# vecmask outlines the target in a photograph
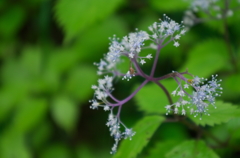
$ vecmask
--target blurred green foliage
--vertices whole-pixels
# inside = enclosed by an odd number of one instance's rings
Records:
[[[89,107],[88,100],[92,98],[93,92],[90,85],[97,83],[96,69],[92,62],[98,62],[108,50],[109,37],[115,34],[120,38],[136,28],[147,30],[147,26],[158,20],[165,13],[177,21],[181,21],[184,12],[189,6],[189,2],[172,0],[165,1],[153,0],[146,1],[120,0],[0,0],[0,7],[0,104],[0,158],[7,158],[103,158],[112,157],[109,152],[113,142],[105,125],[108,114],[98,110],[92,111]],[[194,27],[180,40],[181,45],[178,49],[170,45],[163,49],[158,67],[157,75],[162,75],[175,70],[184,71],[187,67],[190,72],[203,77],[208,77],[214,73],[218,73],[223,80],[222,85],[224,89],[222,100],[230,103],[218,102],[219,108],[215,112],[213,122],[197,122],[201,125],[211,125],[229,121],[230,122],[209,129],[215,136],[220,138],[224,136],[228,138],[230,145],[214,151],[207,146],[216,146],[210,138],[205,141],[187,140],[196,138],[194,131],[178,123],[161,124],[163,120],[162,116],[147,116],[141,120],[142,115],[164,114],[167,99],[163,92],[155,86],[150,84],[143,88],[133,101],[123,106],[121,117],[128,126],[137,125],[133,128],[138,132],[133,138],[138,143],[127,141],[122,143],[118,153],[114,157],[169,157],[193,157],[192,149],[203,152],[199,157],[223,157],[235,157],[239,151],[240,134],[239,118],[240,92],[239,71],[235,72],[231,64],[223,38],[221,21],[213,21],[209,23],[200,24]],[[229,20],[229,28],[231,40],[231,47],[238,62],[238,70],[240,70],[240,49],[239,45],[240,39],[240,32],[238,24],[240,17],[237,11]],[[113,93],[119,98],[124,98],[140,83],[141,79],[134,79],[128,82],[117,82],[116,89]],[[174,86],[170,79],[162,83],[171,90]],[[147,63],[145,70],[149,70],[152,65]],[[127,69],[128,62],[120,68]],[[181,156],[175,154],[184,151]]]

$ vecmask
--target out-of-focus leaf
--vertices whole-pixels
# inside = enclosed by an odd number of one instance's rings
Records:
[[[170,104],[169,103],[169,102],[166,95],[162,89],[157,85],[153,83],[149,83],[151,84],[146,85],[139,91],[135,97],[139,110],[143,111],[147,113],[154,113],[165,114],[166,112],[165,106]],[[174,80],[165,80],[161,82],[165,87],[168,91],[170,93],[177,87],[177,83],[174,82]],[[137,87],[133,88],[136,89],[136,88]],[[175,99],[174,97],[173,99]]]
[[[96,151],[94,152],[91,151],[94,149],[85,144],[77,146],[76,151],[77,158],[95,158],[93,157],[102,158],[111,158],[112,156],[109,152],[107,148],[106,150],[96,149]]]
[[[5,133],[1,133],[0,146],[0,157],[3,158],[31,158],[30,150],[27,147],[27,145],[22,134],[19,134],[17,131],[5,129],[7,130],[3,132]]]
[[[119,149],[114,157],[115,158],[123,158],[121,157],[128,158],[132,158],[137,156],[148,143],[156,130],[164,120],[164,117],[156,116],[146,116],[136,124],[133,128],[134,131],[136,131],[136,133],[132,140],[123,140],[123,141],[120,146]]]
[[[227,128],[230,134],[230,138],[229,143],[235,146],[235,145],[237,146],[239,145],[240,137],[240,116],[237,117],[232,119],[226,124],[226,128]]]
[[[89,96],[92,92],[93,94],[93,90],[91,89],[91,85],[93,85],[96,81],[97,80],[96,69],[95,70],[92,66],[82,65],[80,66],[75,68],[70,71],[69,77],[66,82],[66,91],[67,91],[73,96],[81,101],[84,101],[88,95]]]
[[[179,144],[181,142],[174,140],[169,140],[167,141],[162,141],[157,143],[154,147],[150,149],[149,154],[147,157],[150,158],[154,158],[158,157],[161,158],[165,158],[166,153],[167,153],[172,150],[175,146]]]
[[[226,128],[226,125],[228,124],[220,124],[222,125],[214,126],[214,127],[209,129],[208,132],[221,142],[227,142],[230,136],[230,134],[228,130],[228,128]],[[205,140],[206,138],[206,143],[210,146],[217,146],[220,144],[210,137],[206,137]]]
[[[4,90],[3,92],[3,89],[0,93],[0,122],[2,122],[9,114],[9,113],[13,107],[15,102],[15,99],[11,92],[11,91]]]
[[[229,63],[228,64],[228,59],[227,50],[225,44],[222,40],[216,39],[210,39],[198,44],[197,46],[190,51],[189,56],[187,60],[185,65],[179,70],[181,70],[180,72],[184,71],[188,68],[189,72],[195,75],[203,77],[207,77],[211,75],[215,72],[220,70],[226,67]]]
[[[107,48],[109,41],[110,43],[109,37],[113,37],[114,33],[117,37],[123,38],[122,37],[127,34],[127,28],[124,22],[124,20],[117,16],[110,16],[112,17],[108,18],[100,23],[88,28],[87,30],[77,37],[76,41],[74,42],[73,47],[74,51],[78,52],[81,61],[85,61],[85,60],[98,62],[100,58],[103,58],[103,54],[108,52],[107,51],[106,46]]]
[[[23,133],[31,129],[39,123],[46,115],[48,107],[47,104],[46,100],[42,99],[27,99],[27,100],[23,102],[18,105],[16,114],[14,117],[14,121],[12,127],[14,131],[18,132]]]
[[[65,146],[67,145],[62,144],[58,143],[60,144],[54,144],[50,146],[47,147],[41,154],[40,158],[69,158],[73,157],[71,152],[69,148],[70,147]]]
[[[47,69],[49,69],[56,72],[57,73],[62,73],[67,71],[74,66],[75,66],[79,59],[79,57],[78,53],[74,51],[70,48],[60,48],[62,49],[57,49],[53,50],[52,54],[50,56],[49,54],[49,59]]]
[[[30,140],[31,140],[32,144],[33,147],[38,150],[43,148],[48,140],[50,139],[53,133],[53,128],[51,124],[49,122],[51,121],[48,121],[47,119],[43,121],[38,127],[34,129],[32,136]]]
[[[71,132],[75,126],[77,119],[79,115],[79,109],[77,105],[69,98],[65,96],[61,96],[61,95],[54,99],[52,106],[51,104],[51,109],[53,117],[57,124],[62,128],[68,132]]]
[[[8,37],[7,38],[15,35],[20,27],[21,27],[24,21],[26,15],[24,9],[22,7],[18,6],[12,6],[14,7],[10,7],[6,12],[1,13],[0,20],[0,36],[4,37]]]
[[[57,20],[64,29],[67,39],[71,38],[80,32],[84,29],[90,26],[94,23],[98,21],[103,19],[114,12],[117,7],[119,6],[122,1],[120,0],[110,0],[112,1],[104,0],[90,0],[92,1],[86,0],[58,0],[58,1],[55,7],[55,13]]]
[[[228,121],[233,118],[238,117],[240,116],[240,110],[237,106],[233,106],[233,105],[229,103],[225,103],[221,101],[216,101],[216,108],[217,106],[216,110],[213,106],[209,105],[208,110],[209,108],[208,113],[211,115],[209,116],[203,115],[201,121],[199,117],[200,116],[194,117],[193,115],[189,115],[189,118],[193,120],[196,124],[203,125],[203,126],[208,125],[212,126],[215,124],[220,124]]]
[[[165,12],[179,11],[183,11],[187,9],[189,6],[189,1],[180,1],[182,2],[173,0],[164,1],[154,0],[150,0],[150,3],[153,8],[157,9],[162,12],[164,11]]]
[[[233,75],[229,75],[224,78],[223,79],[222,86],[224,90],[224,94],[223,92],[222,97],[228,99],[228,100],[232,99],[239,98],[240,90],[240,81],[239,83],[240,79],[240,74],[231,74]]]
[[[161,139],[161,140],[165,141],[170,140],[179,141],[179,142],[184,140],[188,138],[189,137],[188,134],[188,129],[184,126],[182,124],[176,123],[170,123],[172,124],[167,123],[163,123],[161,126],[161,130],[158,131],[158,135]]]
[[[166,154],[166,158],[201,158],[205,157],[208,158],[219,158],[219,157],[212,149],[208,148],[206,144],[202,140],[196,141],[192,140],[190,141],[186,141],[178,145],[169,152]]]
[[[23,69],[27,70],[29,76],[30,75],[39,75],[41,67],[42,56],[41,52],[42,53],[40,48],[31,47],[27,47],[23,50],[20,61],[20,65],[21,65]]]

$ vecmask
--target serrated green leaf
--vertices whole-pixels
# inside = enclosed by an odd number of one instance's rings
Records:
[[[154,0],[150,0],[150,5],[151,3],[152,7],[161,11],[169,12],[176,11],[182,11],[187,9],[189,5],[189,2],[187,1],[180,1],[172,0],[164,1]]]
[[[23,133],[31,129],[39,123],[45,116],[48,108],[46,100],[42,99],[29,99],[24,101],[18,105],[16,115],[14,116],[14,120],[12,126],[13,129],[11,130],[18,131],[19,133]]]
[[[59,126],[68,132],[71,132],[74,128],[77,121],[77,119],[79,115],[79,110],[76,104],[69,98],[65,96],[61,96],[61,95],[55,98],[51,107],[51,111],[54,119]]]
[[[216,105],[217,108],[215,109],[213,106],[209,105],[208,112],[211,115],[209,116],[203,115],[202,118],[202,120],[200,120],[199,116],[195,117],[193,115],[189,115],[189,118],[193,120],[196,124],[201,125],[203,126],[208,125],[212,126],[216,124],[220,124],[228,121],[233,118],[238,117],[240,116],[240,110],[237,106],[233,106],[233,105],[229,103],[225,103],[221,101],[217,101],[215,105]]]
[[[169,102],[166,95],[162,89],[157,85],[153,83],[151,83],[149,84],[144,86],[137,94],[134,98],[136,99],[139,110],[143,111],[147,113],[154,113],[165,114],[166,112],[165,106],[169,104]],[[161,82],[169,92],[170,93],[177,87],[177,83],[173,80],[165,80]],[[135,88],[133,89],[136,89],[136,85]]]
[[[69,78],[67,79],[65,87],[66,91],[72,95],[75,98],[81,101],[83,101],[93,92],[91,88],[91,84],[92,85],[96,82],[97,78],[96,70],[91,66],[83,65],[80,66],[75,68],[71,70],[69,74]]]
[[[151,158],[155,158],[159,157],[160,158],[164,158],[167,153],[172,150],[175,146],[179,144],[181,142],[174,140],[169,140],[167,141],[163,141],[159,142],[149,151],[149,155],[146,157]]]
[[[208,40],[203,41],[205,42],[200,43],[194,48],[189,52],[189,56],[185,64],[180,70],[179,72],[185,71],[188,68],[189,72],[195,75],[203,77],[207,77],[218,71],[222,69],[228,65],[228,58],[226,46],[224,42],[224,41],[216,39],[210,39]]]
[[[114,157],[115,158],[133,158],[137,156],[148,143],[156,130],[164,120],[164,117],[156,116],[146,116],[137,123],[133,128],[134,131],[136,131],[136,133],[133,138],[132,140],[123,140],[123,141],[120,146],[119,149]]]
[[[63,28],[67,36],[67,39],[71,38],[91,25],[97,21],[104,19],[106,17],[114,12],[117,7],[118,7],[122,0],[110,0],[112,1],[104,0],[90,0],[92,1],[86,0],[60,0],[56,3],[55,10],[55,14],[58,21]]]
[[[186,141],[180,144],[174,148],[169,152],[166,154],[166,158],[219,158],[219,157],[214,151],[207,147],[207,146],[204,141],[201,140],[197,141],[192,140],[190,141]]]

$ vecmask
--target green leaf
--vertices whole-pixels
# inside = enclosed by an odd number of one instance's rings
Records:
[[[78,107],[72,100],[65,96],[61,96],[61,95],[55,98],[51,107],[51,111],[54,119],[58,125],[68,132],[71,132],[74,128],[77,122],[77,119],[79,115],[79,109]]]
[[[207,146],[204,141],[201,140],[197,141],[192,140],[190,141],[186,141],[180,144],[173,149],[169,152],[166,154],[166,158],[219,158],[219,157],[214,151],[207,147]]]
[[[104,0],[90,0],[92,1],[86,0],[58,0],[58,1],[55,7],[55,14],[58,21],[63,28],[67,36],[67,39],[71,38],[88,27],[92,25],[92,24],[105,18],[113,13],[123,0],[110,0],[112,1]]]
[[[150,3],[152,7],[161,11],[161,12],[163,11],[167,12],[178,11],[183,11],[187,9],[189,5],[189,2],[185,1],[180,1],[172,0],[164,1],[154,0],[150,0]]]
[[[95,70],[92,66],[82,65],[73,69],[69,72],[69,76],[66,82],[65,88],[67,92],[73,96],[75,98],[81,101],[85,101],[90,94],[93,94],[93,90],[91,89],[91,85],[93,85],[96,81],[97,80],[96,69]]]
[[[152,113],[165,114],[166,112],[165,106],[169,104],[169,102],[166,95],[162,89],[157,85],[155,83],[151,83],[149,84],[144,86],[137,94],[134,98],[136,99],[139,110],[143,111],[147,113]],[[177,83],[173,80],[165,80],[161,82],[167,89],[170,94],[177,86]],[[137,86],[136,85],[134,89],[136,89]]]
[[[71,153],[70,148],[65,145],[66,144],[62,144],[58,143],[60,144],[55,144],[48,146],[45,150],[41,152],[41,154],[40,158],[68,158],[73,157]]]
[[[190,51],[189,56],[185,64],[180,70],[179,72],[185,71],[188,68],[189,72],[195,75],[202,77],[207,77],[220,70],[224,68],[230,63],[228,63],[228,59],[227,50],[224,41],[216,39],[210,39],[208,40],[203,41],[205,42],[200,43],[194,48]]]
[[[120,146],[119,149],[114,157],[115,158],[133,158],[137,156],[148,143],[156,130],[164,120],[164,117],[156,116],[146,116],[137,123],[133,128],[134,131],[136,131],[136,135],[134,136],[132,140],[123,140],[123,141]]]
[[[233,74],[229,75],[225,76],[226,77],[221,80],[223,80],[222,84],[223,90],[224,88],[224,93],[222,95],[223,98],[229,100],[233,99],[231,100],[237,99],[239,98],[240,90],[240,81],[239,83],[240,79],[240,74]]]
[[[11,90],[1,90],[0,93],[0,106],[1,104],[0,109],[0,123],[7,117],[14,106],[15,101],[15,97],[13,95]]]
[[[55,73],[63,73],[67,71],[76,65],[76,64],[79,60],[79,54],[75,51],[69,48],[62,48],[60,49],[53,49],[51,55],[50,53],[48,61],[49,60],[47,64],[47,69],[49,69],[53,71],[55,71]]]
[[[47,112],[48,108],[46,100],[42,99],[27,99],[18,105],[16,114],[14,117],[12,127],[13,129],[11,130],[17,131],[20,133],[24,133],[29,130],[30,130],[38,124],[45,116]]]
[[[127,28],[124,20],[117,16],[111,16],[105,20],[89,28],[78,36],[72,47],[75,51],[79,54],[81,61],[93,61],[98,62],[102,57],[103,59],[103,53],[107,53],[105,48],[109,45],[108,43],[110,42],[109,37],[111,37],[115,34],[116,36],[121,38],[125,35],[127,34]]]
[[[16,5],[12,5],[12,7],[8,8],[5,13],[1,13],[0,20],[0,36],[5,37],[10,37],[15,35],[19,29],[23,24],[26,14],[24,8]]]
[[[42,55],[41,49],[36,47],[27,47],[23,50],[20,60],[20,65],[31,75],[39,75],[41,69]]]
[[[0,157],[3,158],[31,158],[30,150],[27,148],[27,144],[25,142],[24,136],[16,131],[12,130],[7,130],[3,132],[5,133],[1,133],[0,146]],[[13,150],[14,148],[14,152]]]
[[[161,125],[161,130],[158,131],[158,135],[161,139],[163,141],[172,140],[177,141],[181,142],[180,141],[186,140],[189,136],[188,129],[183,125],[177,122],[172,122],[174,123],[165,123]]]
[[[189,118],[193,120],[196,124],[203,125],[203,126],[208,125],[212,126],[215,124],[219,124],[227,122],[231,119],[240,116],[240,110],[237,106],[233,106],[233,105],[229,103],[225,103],[221,101],[217,101],[216,104],[216,110],[213,106],[209,105],[208,112],[211,115],[209,116],[203,115],[201,121],[198,116],[196,117],[192,116],[194,115],[189,115]]]
[[[168,141],[163,141],[159,142],[149,151],[149,155],[146,157],[151,158],[155,158],[159,157],[160,158],[164,158],[167,153],[173,149],[176,145],[180,143],[179,141],[173,140],[166,140]]]
[[[53,135],[52,135],[54,131],[53,128],[54,128],[50,122],[51,121],[46,120],[44,121],[39,125],[38,126],[38,127],[34,129],[34,131],[31,136],[30,139],[31,143],[33,148],[37,150],[42,149]]]

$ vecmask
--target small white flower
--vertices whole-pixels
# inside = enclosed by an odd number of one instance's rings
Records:
[[[180,45],[178,42],[174,42],[174,46],[177,47]]]
[[[152,55],[153,54],[149,54],[145,57],[149,59],[153,58]]]
[[[130,58],[133,58],[134,56],[135,55],[131,52],[129,55]]]
[[[176,95],[177,91],[175,90],[171,93],[174,97]]]
[[[186,113],[185,109],[182,109],[182,115],[186,115]]]
[[[151,36],[155,39],[158,37],[156,33]]]
[[[93,90],[97,89],[97,86],[96,85],[92,85],[92,89],[95,89]]]
[[[185,96],[185,95],[184,91],[180,90],[177,95],[179,96],[183,96],[181,97]]]
[[[144,59],[141,59],[140,63],[142,64],[142,65],[146,63]]]
[[[110,107],[106,105],[104,107],[104,111],[109,111],[110,109]]]
[[[166,110],[170,110],[171,109],[171,105],[167,105],[166,107],[165,105]]]
[[[189,88],[189,85],[188,84],[184,84],[184,88],[187,89]]]
[[[180,107],[181,104],[178,102],[175,103],[176,107]]]
[[[183,35],[185,34],[186,30],[182,29],[184,30],[181,30],[180,34]]]
[[[181,36],[177,34],[175,37],[175,39],[180,39]]]
[[[174,114],[178,114],[178,108],[175,108],[174,110]]]

